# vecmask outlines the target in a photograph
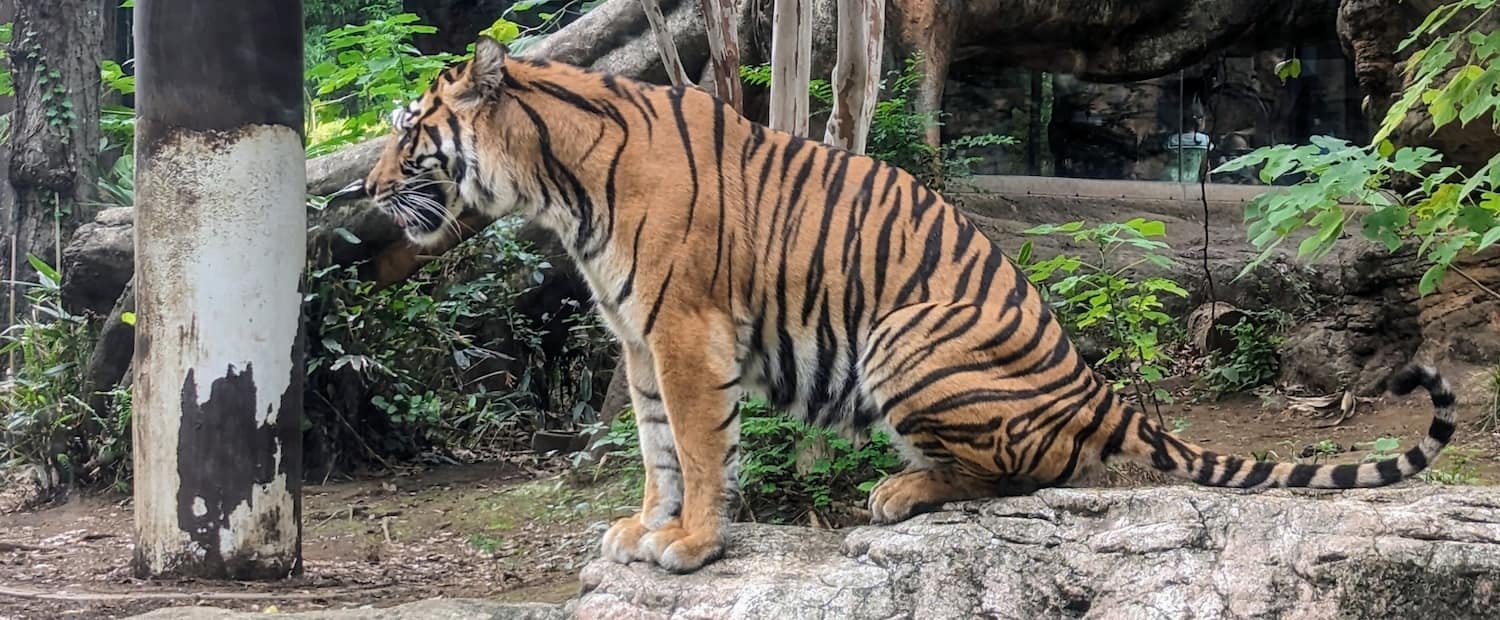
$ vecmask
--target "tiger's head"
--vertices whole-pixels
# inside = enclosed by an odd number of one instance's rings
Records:
[[[362,184],[364,192],[399,224],[409,238],[420,245],[434,245],[450,233],[457,233],[457,217],[467,207],[498,217],[515,210],[518,199],[505,178],[505,153],[494,153],[482,143],[492,132],[486,132],[502,94],[508,50],[490,37],[480,37],[472,59],[443,70],[419,99],[394,110],[388,119],[392,129],[379,158]]]

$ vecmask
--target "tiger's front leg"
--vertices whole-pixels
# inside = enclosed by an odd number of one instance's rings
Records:
[[[641,510],[637,514],[617,520],[602,539],[602,555],[622,564],[637,560],[653,560],[641,547],[641,540],[649,532],[676,523],[682,508],[683,482],[674,439],[656,377],[655,363],[645,345],[622,345],[644,471],[644,488]]]
[[[728,320],[698,315],[661,326],[649,337],[661,392],[675,445],[683,483],[681,518],[645,535],[640,544],[643,553],[654,559],[662,568],[678,573],[691,572],[718,558],[724,550],[727,519],[726,497],[732,483],[727,476],[737,462],[739,435],[738,401],[742,395],[734,353],[733,330]]]

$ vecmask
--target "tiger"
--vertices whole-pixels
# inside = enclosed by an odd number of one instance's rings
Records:
[[[417,99],[394,110],[391,131],[362,189],[417,244],[431,245],[452,234],[466,208],[494,217],[522,217],[552,231],[566,248],[591,291],[598,314],[621,346],[644,472],[640,511],[612,522],[600,543],[599,555],[618,562],[648,562],[674,573],[690,573],[723,557],[740,464],[740,402],[759,396],[787,415],[816,426],[853,432],[886,431],[905,464],[870,490],[867,506],[873,526],[893,524],[952,502],[1022,494],[1079,480],[1118,459],[1128,459],[1201,485],[1252,490],[1279,487],[1346,489],[1394,484],[1424,469],[1451,439],[1456,423],[1455,398],[1442,374],[1428,365],[1408,365],[1384,381],[1396,395],[1424,387],[1436,412],[1425,439],[1393,459],[1357,464],[1292,464],[1218,455],[1174,435],[1125,398],[1083,358],[1041,294],[1011,259],[952,203],[897,166],[755,123],[698,87],[669,87],[513,53],[502,44],[483,36],[469,58],[446,67]]]

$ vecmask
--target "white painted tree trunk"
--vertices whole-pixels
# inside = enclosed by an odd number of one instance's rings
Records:
[[[139,0],[137,6],[138,92],[135,239],[137,309],[134,394],[135,574],[144,577],[172,576],[238,579],[278,579],[301,572],[301,403],[304,369],[301,337],[301,278],[305,262],[305,157],[302,138],[302,57],[301,0],[266,0],[197,4],[198,0]],[[209,22],[235,24],[228,29],[206,26]]]
[[[773,20],[769,123],[771,127],[805,137],[808,135],[809,111],[809,87],[811,68],[812,0],[775,0]]]
[[[838,17],[837,58],[833,76],[833,107],[826,130],[825,143],[862,154],[866,151],[867,139],[875,107],[879,94],[879,82],[884,32],[884,0],[838,0]]]
[[[673,86],[689,86],[693,85],[692,81],[688,78],[675,45],[672,33],[666,22],[664,15],[657,0],[640,0],[643,9],[657,42],[667,74]]]
[[[706,25],[715,95],[738,112],[743,113],[743,98],[739,72],[740,66],[739,44],[737,36],[738,28],[734,0],[702,0],[701,5]]]

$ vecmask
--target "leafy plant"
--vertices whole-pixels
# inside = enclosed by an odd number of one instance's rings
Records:
[[[840,525],[853,522],[851,507],[862,506],[869,491],[883,476],[899,471],[901,464],[886,435],[877,431],[870,434],[867,441],[858,443],[828,430],[812,427],[772,410],[763,400],[752,398],[741,402],[741,450],[739,484],[742,516],[756,521],[791,524],[815,512],[824,525]],[[638,464],[640,453],[633,416],[622,414],[598,445],[610,447],[612,453]],[[807,454],[817,454],[810,462],[798,463]],[[811,445],[819,445],[823,450],[809,451]]]
[[[1479,429],[1486,432],[1490,432],[1500,428],[1500,360],[1498,359],[1490,369],[1488,375],[1488,381],[1492,399],[1478,422]]]
[[[1324,439],[1304,448],[1300,454],[1300,458],[1310,458],[1312,463],[1317,463],[1330,457],[1340,454],[1343,450],[1339,444],[1330,439]]]
[[[307,366],[309,377],[309,417],[330,444],[360,446],[365,459],[416,454],[430,448],[443,452],[520,446],[520,430],[575,428],[595,417],[592,368],[604,366],[608,340],[591,315],[580,312],[564,317],[541,316],[541,325],[523,313],[515,301],[550,276],[551,265],[515,237],[514,221],[493,226],[407,280],[376,292],[373,283],[359,277],[359,266],[322,268],[309,274],[306,316],[313,317]],[[552,331],[561,333],[561,357],[543,355]],[[348,403],[340,394],[369,393],[368,401]],[[506,273],[521,273],[523,278],[502,278]]]
[[[437,32],[434,27],[420,24],[417,16],[409,12],[374,18],[362,24],[346,25],[329,31],[322,46],[330,58],[306,70],[306,77],[313,86],[308,115],[309,156],[317,156],[385,132],[384,115],[399,102],[415,99],[440,71],[459,57],[449,54],[422,55],[411,42],[413,36]]]
[[[116,400],[117,407],[101,417],[88,405],[82,369],[88,362],[95,336],[86,319],[63,310],[60,301],[60,275],[52,266],[31,255],[27,259],[38,274],[38,282],[12,282],[26,288],[32,314],[0,334],[0,355],[12,357],[12,376],[0,383],[0,410],[4,416],[0,434],[0,466],[15,467],[27,464],[42,468],[48,481],[112,481],[127,476],[129,437],[129,403]]]
[[[1471,485],[1480,483],[1477,469],[1473,462],[1478,453],[1473,449],[1461,449],[1451,446],[1443,448],[1442,454],[1443,458],[1418,474],[1419,478],[1431,484],[1450,485]]]
[[[480,33],[507,45],[514,52],[519,53],[536,44],[570,20],[582,16],[602,4],[603,0],[569,0],[548,2],[544,0],[522,0],[509,5],[494,22]],[[472,43],[467,50],[473,52]]]
[[[15,95],[13,80],[9,70],[5,48],[10,45],[13,35],[13,22],[0,23],[0,97],[10,97]]]
[[[1255,321],[1252,315],[1231,326],[1220,326],[1220,329],[1231,334],[1234,342],[1234,347],[1229,353],[1215,351],[1210,357],[1207,378],[1211,391],[1220,395],[1245,390],[1262,385],[1274,379],[1279,368],[1279,348],[1284,340],[1276,332],[1274,325],[1269,326]]]
[[[1167,251],[1164,223],[1137,218],[1124,223],[1106,223],[1087,228],[1083,221],[1033,227],[1024,234],[1064,236],[1095,251],[1090,259],[1062,252],[1046,260],[1036,260],[1032,241],[1023,242],[1015,260],[1049,299],[1061,322],[1076,333],[1095,333],[1109,344],[1100,366],[1116,366],[1117,388],[1132,383],[1134,377],[1151,384],[1164,378],[1170,359],[1164,349],[1163,331],[1173,320],[1162,311],[1162,295],[1187,296],[1187,292],[1173,280],[1161,276],[1135,280],[1126,275],[1134,268],[1148,263],[1167,268],[1172,261],[1160,252]],[[1124,263],[1121,253],[1128,248],[1141,256]],[[1171,398],[1164,390],[1150,390],[1159,401]]]
[[[1418,285],[1420,294],[1432,293],[1461,252],[1485,250],[1500,241],[1500,163],[1500,154],[1475,171],[1444,164],[1442,154],[1428,147],[1397,147],[1388,139],[1413,110],[1426,109],[1436,131],[1455,121],[1465,124],[1486,116],[1500,122],[1500,65],[1500,32],[1484,32],[1477,28],[1494,9],[1494,0],[1461,0],[1441,4],[1400,46],[1399,52],[1422,40],[1428,44],[1412,52],[1405,64],[1405,75],[1413,80],[1390,109],[1368,145],[1358,146],[1329,136],[1314,137],[1308,146],[1279,145],[1259,149],[1221,165],[1215,174],[1260,166],[1259,177],[1268,184],[1285,177],[1302,178],[1288,188],[1270,191],[1256,198],[1245,208],[1251,240],[1263,252],[1244,269],[1246,273],[1301,229],[1313,232],[1297,246],[1299,258],[1314,259],[1327,254],[1350,224],[1357,224],[1363,235],[1394,251],[1406,243],[1416,243],[1418,256],[1431,263]],[[1393,191],[1398,179],[1409,180],[1410,191]],[[1444,32],[1448,23],[1468,24]],[[1355,207],[1367,208],[1370,212],[1360,217]],[[1481,285],[1491,296],[1500,294]]]
[[[1395,437],[1383,436],[1371,442],[1364,444],[1360,444],[1356,447],[1362,447],[1370,451],[1363,459],[1367,462],[1382,461],[1398,456],[1401,445],[1400,439]]]

